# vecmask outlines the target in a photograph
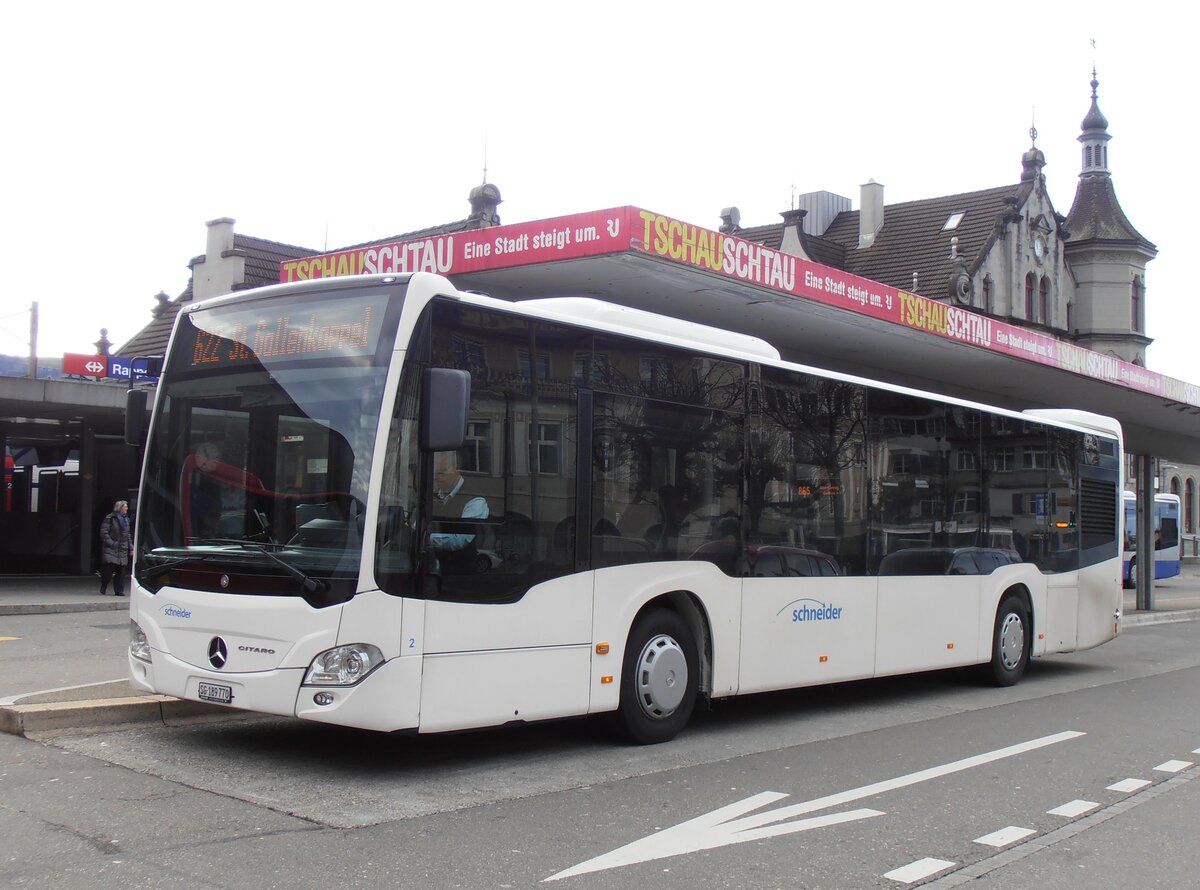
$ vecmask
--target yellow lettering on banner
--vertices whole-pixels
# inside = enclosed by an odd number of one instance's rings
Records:
[[[641,210],[643,225],[643,242],[646,250],[655,254],[720,272],[725,261],[726,242],[724,236],[660,215]]]
[[[898,291],[901,301],[901,316],[904,323],[909,326],[930,331],[939,334],[946,335],[949,330],[947,312],[948,306],[902,291]]]

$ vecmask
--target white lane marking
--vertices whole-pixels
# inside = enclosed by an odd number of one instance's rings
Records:
[[[1048,810],[1046,814],[1061,816],[1069,818],[1074,818],[1099,807],[1099,803],[1077,799],[1054,809]]]
[[[1000,848],[1037,833],[1035,829],[1011,826],[1005,828],[975,839],[974,843]]]
[[[899,882],[909,884],[927,878],[956,864],[952,862],[928,857],[886,873],[883,877]]]
[[[751,816],[738,817],[789,796],[778,792],[764,792],[643,838],[543,879],[547,881],[753,840],[850,821],[846,818],[826,817],[837,821],[808,820],[767,828],[763,827],[817,811],[856,802],[864,798],[899,789],[1083,736],[1083,732],[1065,731],[902,776]],[[857,810],[843,815],[857,820],[883,814],[874,810]]]
[[[128,679],[124,677],[113,680],[97,681],[91,683],[60,687],[49,689],[22,693],[4,698],[0,700],[0,706],[9,706],[17,703],[22,699],[30,696],[64,692],[77,689],[85,689],[97,686],[106,685]]]
[[[1148,780],[1144,780],[1129,778],[1115,783],[1107,787],[1106,790],[1129,793],[1145,787],[1152,783]]]
[[[1153,770],[1171,773],[1177,773],[1192,766],[1193,762],[1178,760],[1170,760],[1152,768]]]

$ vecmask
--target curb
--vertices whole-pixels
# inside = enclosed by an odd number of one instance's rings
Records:
[[[155,722],[164,723],[241,715],[237,712],[218,706],[186,701],[163,695],[140,695],[79,702],[56,702],[24,705],[18,704],[0,707],[0,732],[28,737],[32,734],[77,729],[93,730],[137,723]]]
[[[122,600],[109,603],[103,602],[69,603],[36,603],[6,604],[0,603],[0,616],[95,612],[128,610],[128,600]]]
[[[1154,611],[1143,611],[1123,614],[1121,621],[1122,628],[1168,623],[1191,621],[1200,619],[1200,609],[1182,609],[1178,610]]]

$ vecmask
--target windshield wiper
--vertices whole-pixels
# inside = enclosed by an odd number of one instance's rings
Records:
[[[282,549],[285,545],[274,543],[253,542],[240,539],[224,538],[189,539],[190,545],[228,545],[250,550],[267,557],[300,583],[303,589],[308,592],[324,592],[329,588],[322,580],[314,578],[276,555],[271,548]],[[166,566],[155,567],[154,571],[160,571],[165,568],[195,559],[210,559],[219,554],[205,553],[190,557],[182,557]]]
[[[144,568],[135,575],[136,579],[141,583],[158,574],[187,563],[206,560],[211,558],[211,554],[196,554],[189,556],[170,558],[165,558],[164,562]],[[148,558],[144,555],[142,559]]]
[[[308,592],[325,592],[328,588],[324,582],[308,575],[298,568],[277,556],[268,547],[273,546],[282,546],[241,541],[236,543],[243,548],[253,550],[267,557],[278,565],[288,574],[300,582],[303,589]]]

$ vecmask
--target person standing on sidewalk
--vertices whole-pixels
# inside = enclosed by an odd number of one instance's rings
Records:
[[[128,517],[128,502],[120,499],[114,503],[113,511],[102,520],[99,530],[102,548],[100,595],[105,595],[111,580],[115,596],[124,596],[124,583],[126,567],[132,559],[132,542],[130,525]]]

